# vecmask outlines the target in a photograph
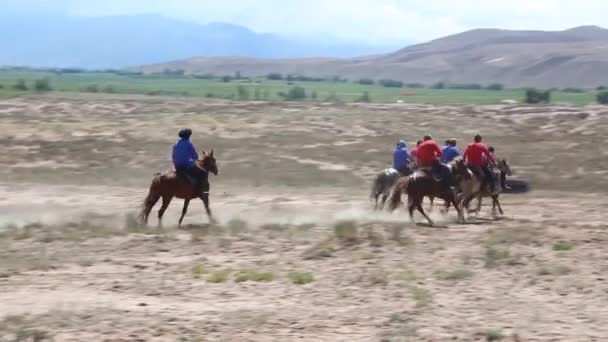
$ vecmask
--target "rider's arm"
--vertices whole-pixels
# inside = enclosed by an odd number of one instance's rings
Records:
[[[199,157],[196,151],[196,148],[192,142],[190,142],[191,155],[194,160],[198,160]]]
[[[483,152],[492,163],[496,163],[494,156],[490,153],[486,146],[483,146]]]

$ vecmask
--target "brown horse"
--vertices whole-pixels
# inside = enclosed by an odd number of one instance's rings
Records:
[[[425,196],[429,196],[441,198],[455,207],[458,213],[458,221],[464,223],[464,216],[459,202],[456,195],[455,191],[443,190],[440,185],[428,171],[418,170],[412,176],[400,178],[393,188],[389,200],[389,210],[394,211],[401,203],[401,197],[403,193],[408,193],[408,206],[410,217],[414,222],[413,215],[414,209],[417,209],[428,221],[431,226],[434,224],[424,211],[422,207],[422,201]],[[458,157],[447,164],[451,174],[455,181],[458,182],[463,178],[469,178],[470,174],[463,159]]]
[[[500,214],[504,214],[498,200],[498,196],[502,189],[497,186],[492,194],[487,191],[481,191],[481,180],[469,167],[470,177],[462,178],[458,184],[457,184],[460,191],[458,194],[459,201],[462,202],[468,199],[463,207],[467,209],[467,211],[479,213],[481,206],[482,197],[493,197],[493,213],[498,206]],[[511,176],[512,174],[511,168],[506,159],[497,159],[496,168],[494,171],[496,178],[498,171],[501,179],[507,176]],[[478,200],[477,210],[469,210],[470,201],[475,198],[476,196]],[[447,201],[442,212],[447,212],[450,206],[450,205]],[[431,211],[433,208],[434,198],[431,195],[430,200]]]
[[[490,192],[482,186],[482,180],[475,173],[471,171],[472,176],[468,181],[461,183],[463,206],[470,214],[471,212],[480,213],[482,198],[489,197],[492,199],[492,214],[495,215],[497,207],[500,214],[505,215],[498,199],[499,195],[502,190],[500,184],[496,184],[494,191]],[[511,176],[512,174],[511,168],[505,159],[499,159],[496,164],[496,168],[494,171],[494,175],[496,178],[500,177]],[[470,201],[477,197],[477,208],[474,210],[469,210]]]
[[[158,212],[158,225],[162,225],[162,217],[174,196],[184,200],[181,217],[178,224],[181,226],[183,219],[187,212],[189,203],[191,199],[198,197],[203,201],[206,212],[211,222],[215,222],[209,207],[209,188],[208,173],[218,174],[218,170],[213,150],[208,154],[202,151],[202,159],[195,161],[196,165],[201,169],[202,173],[206,176],[202,183],[202,192],[200,196],[195,195],[193,187],[189,182],[178,175],[176,171],[172,170],[161,174],[157,174],[153,177],[148,194],[144,201],[142,210],[139,216],[140,224],[147,225],[149,214],[156,203],[162,198],[162,205]]]

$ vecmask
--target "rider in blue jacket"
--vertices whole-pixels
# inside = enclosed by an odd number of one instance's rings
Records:
[[[190,141],[190,137],[193,132],[187,128],[179,131],[178,135],[180,139],[176,143],[173,147],[172,158],[175,169],[178,173],[184,175],[187,179],[194,187],[195,193],[197,193],[201,187],[200,183],[201,175],[201,171],[195,163],[198,157],[194,144]]]
[[[411,172],[411,168],[408,166],[412,158],[404,140],[400,140],[396,147],[396,148],[393,154],[393,168],[403,175],[409,175]]]

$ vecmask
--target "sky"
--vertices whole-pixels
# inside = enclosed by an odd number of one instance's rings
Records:
[[[562,0],[219,0],[0,0],[0,10],[11,9],[26,12],[40,12],[86,16],[141,14],[159,14],[174,18],[200,23],[217,22],[228,22],[245,26],[257,32],[274,33],[286,36],[307,38],[320,36],[347,41],[365,43],[375,43],[422,42],[474,28],[492,28],[558,30],[584,25],[595,25],[608,27],[608,0],[586,0],[582,1]]]

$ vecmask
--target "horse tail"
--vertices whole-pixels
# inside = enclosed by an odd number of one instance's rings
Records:
[[[142,203],[140,213],[138,217],[140,223],[145,223],[151,210],[161,197],[160,190],[159,188],[162,182],[162,178],[160,174],[156,174],[153,178],[150,186],[149,191],[146,197]]]
[[[401,198],[403,193],[407,193],[408,186],[410,182],[411,177],[405,177],[397,181],[392,190],[388,200],[389,204],[388,207],[391,212],[395,210],[401,203]]]

